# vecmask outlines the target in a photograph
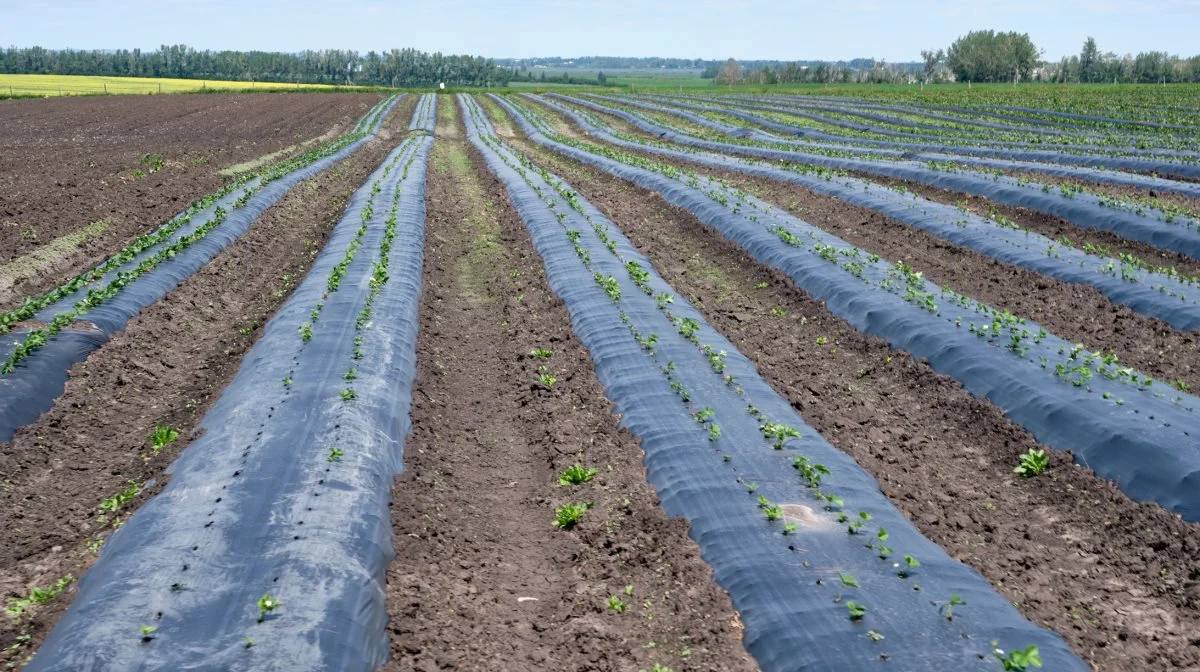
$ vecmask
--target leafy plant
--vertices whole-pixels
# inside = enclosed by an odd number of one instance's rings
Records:
[[[530,354],[534,357],[544,359],[550,358],[553,354],[552,350],[541,348],[534,348]]]
[[[770,285],[766,282],[759,282],[754,285],[755,290],[756,289],[765,289]]]
[[[260,612],[258,622],[262,624],[269,614],[279,608],[282,604],[279,600],[273,597],[269,594],[264,594],[257,602]]]
[[[11,599],[5,609],[6,614],[13,618],[20,617],[32,604],[41,604],[51,601],[65,590],[74,580],[73,575],[67,575],[57,580],[48,588],[44,589],[33,587],[28,598]]]
[[[344,451],[337,447],[331,447],[327,459],[328,462],[332,463],[340,460],[344,455]]]
[[[245,635],[244,640],[244,647],[247,649],[254,647],[255,641],[250,637]]]
[[[353,381],[357,378],[357,369],[354,367],[352,367],[343,374],[343,379],[348,382]]]
[[[569,529],[575,525],[582,517],[587,510],[591,508],[592,504],[588,502],[580,503],[568,503],[558,507],[555,510],[555,520],[553,525],[561,529]]]
[[[577,463],[566,469],[559,477],[559,482],[560,486],[566,486],[577,485],[591,481],[597,472],[596,468],[586,468],[582,465]]]
[[[865,606],[849,600],[846,604],[849,614],[849,619],[852,621],[857,621],[863,618],[867,610]]]
[[[1030,668],[1043,668],[1039,650],[1036,645],[1031,645],[1022,650],[1018,649],[1007,653],[998,648],[994,649],[993,656],[1000,661],[1005,672],[1025,672]]]
[[[871,641],[877,642],[882,640],[886,638],[878,632],[874,630],[870,630],[867,634]]]
[[[540,373],[537,377],[538,382],[539,382],[547,387],[552,387],[556,383],[557,379],[554,375],[547,373]]]
[[[357,399],[358,396],[356,392],[353,388],[346,388],[340,392],[340,398],[345,401]]]
[[[771,309],[771,313],[773,316],[781,318],[787,316],[787,310],[781,307],[777,306]]]
[[[628,606],[616,595],[612,595],[608,598],[607,605],[608,607],[618,614],[624,613]]]
[[[899,563],[895,563],[895,567],[899,568],[898,575],[901,578],[906,578],[911,575],[916,568],[920,566],[920,562],[916,558],[907,554],[903,556],[903,566]]]
[[[777,450],[782,450],[787,440],[794,438],[799,438],[801,435],[799,431],[785,424],[767,421],[760,428],[765,438],[772,440],[772,446]]]
[[[154,639],[153,634],[157,631],[157,626],[143,625],[140,628],[141,638],[143,642],[149,642]]]
[[[299,331],[302,341],[306,343],[310,341],[313,335],[312,325],[308,322],[304,322],[299,326]]]
[[[948,601],[940,603],[939,612],[941,614],[949,621],[953,620],[953,608],[957,606],[965,606],[966,602],[961,599],[958,594],[952,594]]]
[[[172,442],[178,437],[179,433],[177,429],[167,426],[159,426],[156,427],[150,438],[153,446],[152,451],[156,456],[164,447]]]
[[[114,513],[127,503],[138,495],[140,491],[140,486],[136,481],[130,480],[128,487],[124,490],[112,496],[102,500],[99,509],[106,514]]]
[[[1020,456],[1018,465],[1013,472],[1025,477],[1031,477],[1039,475],[1045,471],[1049,464],[1049,458],[1044,450],[1036,449],[1031,448]]]
[[[293,378],[290,376],[288,376],[284,378],[282,382],[285,387],[290,387],[293,383]]]

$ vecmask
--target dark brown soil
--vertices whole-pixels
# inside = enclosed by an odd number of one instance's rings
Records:
[[[646,480],[637,440],[619,428],[585,349],[572,333],[566,311],[543,280],[541,262],[501,187],[467,143],[450,99],[443,99],[427,194],[427,242],[413,431],[406,448],[406,471],[396,482],[392,509],[397,557],[388,574],[393,658],[384,670],[639,670],[662,664],[678,670],[754,670],[740,642],[741,626],[726,594],[715,584],[682,520],[667,517]],[[570,531],[554,528],[555,506],[581,500],[593,506]],[[576,462],[599,469],[592,482],[560,488],[557,475]],[[545,366],[558,380],[548,387],[537,382],[539,366]],[[627,609],[622,614],[608,607],[609,596],[617,596]],[[553,350],[548,360],[530,355],[534,347]]]
[[[0,101],[0,200],[0,267],[57,239],[101,220],[109,225],[98,235],[66,250],[66,254],[32,273],[19,273],[14,287],[0,286],[0,304],[11,304],[20,297],[44,291],[93,264],[185,209],[191,202],[218,188],[229,179],[217,171],[324,136],[331,137],[352,129],[356,121],[380,99],[379,94],[198,94],[194,95],[84,97]],[[139,161],[146,155],[162,155],[163,169],[153,173]],[[135,169],[147,174],[136,178]]]
[[[197,423],[236,372],[244,355],[265,323],[305,273],[353,193],[398,142],[401,131],[385,129],[381,135],[329,170],[302,182],[253,225],[244,236],[193,277],[130,322],[126,330],[72,369],[64,394],[40,420],[18,431],[11,444],[0,444],[0,601],[27,596],[31,586],[47,587],[63,575],[82,576],[94,560],[99,545],[115,527],[111,516],[102,524],[98,504],[126,487],[129,480],[157,482],[119,512],[122,519],[165,483],[164,470],[186,446]],[[0,618],[0,662],[23,661],[53,626],[74,595],[73,588],[50,603],[34,607],[21,619]],[[158,424],[178,428],[181,436],[157,455],[151,455],[149,436]],[[392,116],[393,121],[407,124],[408,116]]]
[[[1147,317],[1125,306],[1115,304],[1092,286],[1068,283],[996,260],[879,214],[832,197],[819,195],[798,185],[648,154],[657,160],[717,177],[857,246],[888,259],[905,260],[926,277],[957,292],[1041,324],[1050,331],[1074,343],[1083,343],[1093,351],[1115,352],[1123,363],[1165,382],[1183,381],[1191,390],[1200,389],[1200,331],[1182,332],[1158,319]],[[1052,237],[1094,234],[1049,216],[1023,209],[999,208],[1003,214],[1023,226]],[[966,195],[899,181],[873,180],[878,183],[900,184],[932,200],[955,204]],[[1125,243],[1126,248],[1138,249],[1138,244],[1111,236],[1090,235],[1095,245]],[[987,199],[967,199],[973,210],[986,215]],[[1200,265],[1189,261],[1185,267],[1200,270]],[[568,120],[556,115],[556,120],[565,124]]]
[[[1135,504],[1111,485],[1072,463],[1069,455],[1054,452],[1049,472],[1035,479],[1020,479],[1011,474],[1019,453],[1038,446],[1032,437],[989,402],[972,397],[956,383],[875,338],[863,336],[793,285],[788,278],[749,259],[741,250],[685,212],[666,204],[658,195],[517,140],[513,143],[565,180],[598,207],[648,256],[662,275],[757,365],[761,374],[802,413],[806,421],[875,476],[887,496],[929,537],[958,559],[974,567],[1031,620],[1054,629],[1099,670],[1200,670],[1200,526],[1187,524],[1155,505]],[[946,255],[946,250],[929,250],[933,259]],[[783,318],[771,314],[776,306],[787,312]]]

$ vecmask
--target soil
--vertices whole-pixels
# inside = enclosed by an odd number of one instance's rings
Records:
[[[1200,390],[1200,331],[1181,331],[1160,320],[1137,313],[1126,306],[1115,304],[1094,287],[1066,282],[996,260],[870,210],[792,184],[642,152],[656,160],[717,177],[867,251],[891,260],[904,260],[933,281],[992,306],[1040,323],[1049,331],[1072,342],[1085,344],[1091,351],[1115,352],[1123,363],[1165,382],[1182,381],[1189,389]],[[1148,259],[1147,246],[1078,228],[1058,219],[1023,208],[996,208],[1019,225],[1055,238],[1069,235],[1079,246],[1088,241],[1121,250],[1130,249]],[[922,185],[871,178],[875,183],[900,184],[929,199],[954,205],[965,199],[978,214],[986,215],[988,200]],[[1185,272],[1200,272],[1200,263],[1182,258],[1170,261]],[[560,123],[569,123],[565,117],[555,116]],[[554,111],[541,107],[548,115]]]
[[[245,235],[163,299],[132,319],[125,330],[72,369],[65,391],[52,409],[0,447],[0,601],[26,597],[34,585],[45,588],[64,576],[81,577],[96,558],[96,551],[118,523],[166,483],[164,471],[188,443],[196,425],[239,368],[242,357],[257,338],[262,327],[305,274],[350,199],[404,133],[415,99],[398,106],[378,137],[326,171],[304,181],[254,223]],[[19,619],[0,618],[0,662],[18,663],[34,650],[75,596],[73,586],[51,602],[35,606]],[[140,495],[113,516],[100,518],[99,502],[124,489],[130,480],[145,484]],[[159,424],[179,429],[179,438],[154,455],[148,437]]]
[[[572,333],[565,309],[544,281],[541,262],[502,187],[467,141],[451,99],[440,103],[438,138],[428,174],[425,277],[412,434],[405,449],[406,472],[396,480],[392,509],[397,557],[387,574],[393,657],[384,670],[639,670],[658,664],[687,670],[752,670],[755,666],[742,647],[740,622],[726,594],[715,584],[683,520],[667,517],[646,479],[638,441],[619,426],[584,347]],[[592,503],[581,522],[567,531],[554,527],[555,507],[580,500]],[[559,485],[559,473],[577,462],[599,470],[592,481],[568,488]],[[542,365],[558,379],[550,386],[536,382]],[[546,360],[530,354],[535,347],[553,350]],[[607,605],[611,595],[625,606],[622,614]]]
[[[193,201],[216,190],[231,178],[219,174],[223,169],[291,148],[324,135],[328,139],[352,129],[357,120],[382,98],[377,94],[191,94],[155,96],[99,96],[0,101],[0,156],[0,292],[0,306],[18,302],[20,297],[46,291],[127,244],[185,209]],[[54,249],[48,260],[7,269],[5,265],[49,245],[60,238],[101,222],[100,231]],[[155,173],[142,158],[161,155],[163,167]]]
[[[1020,453],[1041,446],[990,402],[970,396],[959,384],[879,340],[859,333],[797,287],[786,276],[760,264],[686,212],[668,204],[655,194],[542,149],[521,138],[508,140],[566,181],[605,213],[654,264],[659,272],[757,365],[759,372],[830,442],[853,457],[879,480],[882,490],[926,536],[981,573],[1029,619],[1058,631],[1087,661],[1102,670],[1200,670],[1200,526],[1186,523],[1156,505],[1133,503],[1114,486],[1073,463],[1070,454],[1052,452],[1051,468],[1039,478],[1021,479],[1011,473]],[[958,253],[945,247],[927,249],[917,258],[937,261]],[[774,307],[787,311],[782,318],[772,313]]]

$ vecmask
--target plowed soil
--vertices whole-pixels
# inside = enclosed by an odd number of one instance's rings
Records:
[[[124,246],[128,241],[151,230],[230,179],[218,171],[284,150],[301,151],[305,142],[346,132],[382,97],[377,94],[198,94],[192,95],[77,97],[0,101],[0,248],[0,306],[5,307],[24,296],[46,290]],[[81,240],[59,239],[94,225]],[[40,250],[49,255],[48,260],[25,256]],[[161,156],[162,168],[152,173],[155,156]]]
[[[572,333],[564,306],[551,294],[527,234],[496,180],[466,141],[451,100],[443,99],[427,191],[427,249],[412,435],[405,449],[406,473],[396,480],[392,507],[397,557],[388,574],[392,659],[385,670],[640,670],[659,664],[678,670],[754,670],[741,644],[739,621],[725,593],[715,584],[682,520],[668,518],[645,479],[640,446],[617,423],[585,349]],[[566,531],[553,526],[556,506],[584,500],[592,505],[578,525]],[[589,483],[560,487],[558,474],[577,462],[599,471]],[[537,381],[542,366],[557,379],[548,386]],[[552,351],[548,358],[530,354],[535,347]],[[608,605],[613,596],[623,605],[622,613]]]
[[[1115,487],[1072,463],[1069,455],[1054,452],[1049,472],[1033,480],[1012,475],[1019,454],[1039,444],[991,403],[971,396],[955,382],[876,338],[863,336],[779,273],[761,265],[685,211],[669,205],[656,194],[540,148],[521,137],[507,137],[510,142],[569,183],[608,216],[654,264],[661,274],[757,365],[759,372],[831,443],[846,452],[879,480],[883,491],[926,536],[943,546],[952,556],[974,567],[1032,621],[1057,630],[1085,659],[1104,671],[1200,669],[1200,526],[1186,523],[1155,505],[1133,503]],[[951,250],[934,247],[917,260],[961,258]],[[1064,315],[1084,321],[1070,304],[1063,304]],[[824,227],[840,220],[809,219]]]
[[[54,407],[34,423],[19,430],[11,443],[0,446],[0,602],[28,596],[32,586],[45,588],[66,575],[78,580],[87,570],[104,540],[139,504],[165,484],[164,470],[187,445],[193,429],[233,376],[260,329],[303,276],[354,192],[399,141],[415,103],[415,97],[398,105],[378,137],[327,170],[299,184],[234,243],[194,276],[131,321],[126,329],[72,370],[70,379]],[[74,597],[73,586],[51,602],[33,607],[19,618],[0,617],[0,662],[20,663],[39,643]],[[102,500],[124,489],[131,480],[143,485],[140,495],[110,516],[97,509]],[[155,455],[147,438],[158,424],[178,428],[179,438]]]

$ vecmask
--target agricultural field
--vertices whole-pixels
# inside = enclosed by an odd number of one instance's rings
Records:
[[[426,670],[430,669],[1115,671],[1200,669],[1200,419],[1200,119],[1189,87],[1080,87],[1077,97],[999,88],[677,91],[552,88],[481,94],[307,94],[98,97],[0,102],[4,146],[0,294],[0,585],[8,616],[0,620],[0,660],[13,669]]]
[[[331,85],[241,81],[183,79],[142,77],[123,77],[67,75],[15,74],[0,74],[0,97],[33,97],[99,95],[182,93],[221,91],[279,91],[291,89],[341,89]]]

